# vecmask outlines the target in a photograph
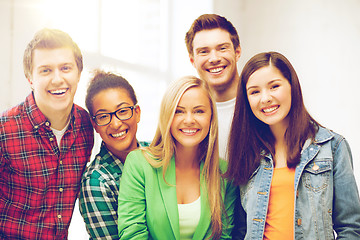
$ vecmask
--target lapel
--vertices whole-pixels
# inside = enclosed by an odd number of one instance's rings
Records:
[[[179,220],[178,208],[177,204],[176,185],[175,187],[176,182],[175,161],[174,157],[171,158],[170,164],[167,170],[165,175],[167,183],[164,181],[162,173],[162,168],[158,168],[157,171],[158,182],[160,189],[161,194],[164,205],[172,230],[175,239],[180,239]]]
[[[159,168],[157,171],[158,182],[160,187],[162,198],[175,239],[180,240],[179,218],[177,201],[176,188],[176,183],[175,160],[173,156],[170,163],[165,176],[168,183],[164,182],[162,174],[162,168]],[[193,239],[204,239],[206,235],[210,225],[211,221],[210,209],[208,203],[207,190],[205,181],[202,176],[200,180],[201,184],[201,214],[199,222],[194,234]],[[203,167],[203,161],[200,166],[200,173],[202,173]]]
[[[200,189],[201,193],[201,214],[199,222],[194,234],[193,239],[204,239],[206,235],[211,222],[211,217],[210,210],[208,202],[208,196],[206,184],[204,179],[201,174],[200,185],[201,183]],[[202,173],[203,167],[203,162],[201,162],[200,169],[200,174]]]

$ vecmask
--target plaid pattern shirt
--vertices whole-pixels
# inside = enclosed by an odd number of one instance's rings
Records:
[[[86,111],[74,104],[71,114],[70,123],[61,141],[61,148],[58,147],[56,138],[50,128],[50,123],[38,108],[31,93],[24,102],[2,114],[0,118],[0,239],[43,239],[67,239],[68,230],[75,202],[78,196],[81,178],[87,163],[90,158],[94,140],[93,129]]]
[[[117,220],[118,199],[119,185],[122,173],[123,163],[107,149],[103,141],[99,153],[91,163],[84,174],[82,180],[79,201],[79,208],[86,224],[86,227],[91,239],[119,239],[118,233]],[[138,142],[138,145],[145,147],[150,145],[148,142]]]

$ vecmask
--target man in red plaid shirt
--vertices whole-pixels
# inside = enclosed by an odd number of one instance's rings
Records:
[[[68,230],[75,202],[78,195],[81,177],[91,154],[94,139],[93,131],[88,114],[85,110],[73,103],[74,97],[83,67],[81,51],[68,34],[56,29],[44,29],[39,31],[28,45],[25,51],[23,60],[25,76],[30,84],[32,91],[23,102],[1,114],[0,119],[0,239],[67,239]]]

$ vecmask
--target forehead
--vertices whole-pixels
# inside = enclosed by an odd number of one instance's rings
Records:
[[[75,64],[75,57],[73,52],[71,48],[67,48],[65,47],[63,48],[56,48],[52,49],[44,48],[38,48],[33,51],[32,60],[34,68],[40,66],[55,65],[67,63],[71,63]]]
[[[93,98],[93,106],[94,110],[99,109],[97,108],[102,108],[105,106],[119,106],[117,105],[124,103],[122,104],[132,105],[134,104],[127,90],[126,90],[122,88],[108,88],[110,89],[106,89],[102,90],[96,94]]]
[[[228,43],[232,44],[230,33],[220,28],[214,28],[216,29],[207,30],[203,30],[196,33],[194,37],[193,43],[193,47],[194,49],[207,47],[211,47],[226,43]]]
[[[250,76],[246,85],[249,86],[254,85],[258,85],[267,84],[275,80],[288,81],[282,74],[280,70],[277,68],[270,65],[261,68],[257,70],[251,75]]]
[[[205,90],[200,87],[191,87],[190,89],[186,90],[180,99],[178,106],[179,105],[186,105],[190,106],[194,105],[210,105],[210,100],[208,95]]]

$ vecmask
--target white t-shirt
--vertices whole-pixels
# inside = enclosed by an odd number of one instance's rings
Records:
[[[231,125],[235,108],[236,98],[223,102],[216,102],[217,109],[218,115],[219,137],[219,155],[221,159],[228,160],[225,158],[226,154],[228,141]]]
[[[201,197],[198,198],[198,199],[191,203],[185,204],[178,204],[179,222],[180,235],[180,239],[183,240],[192,239],[199,222],[201,213]]]
[[[57,130],[51,127],[50,128],[53,132],[56,138],[58,146],[60,147],[60,143],[63,136],[69,125],[70,121],[69,120],[65,127],[61,130]]]

